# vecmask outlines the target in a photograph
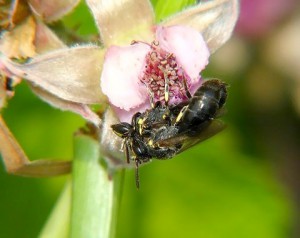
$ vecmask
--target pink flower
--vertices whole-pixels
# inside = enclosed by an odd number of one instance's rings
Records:
[[[148,90],[152,92],[156,101],[164,101],[165,80],[169,80],[170,104],[176,104],[187,99],[184,86],[184,81],[186,81],[188,88],[193,90],[199,86],[201,78],[199,74],[205,67],[208,62],[209,51],[205,42],[201,34],[192,28],[184,26],[163,27],[159,26],[155,32],[155,40],[150,44],[142,42],[137,42],[129,46],[119,47],[111,45],[106,54],[101,77],[101,84],[102,92],[107,95],[110,102],[115,108],[121,121],[130,121],[132,114],[139,110],[150,107],[149,94]]]
[[[149,91],[153,91],[155,100],[162,100],[163,90],[165,77],[170,81],[170,103],[177,103],[187,98],[183,90],[183,82],[186,81],[187,85],[192,92],[201,82],[199,74],[208,62],[208,56],[225,43],[230,37],[238,15],[238,0],[214,0],[202,2],[182,12],[163,21],[158,25],[154,25],[154,13],[149,0],[129,0],[122,4],[117,0],[108,1],[102,0],[87,0],[86,2],[94,17],[99,30],[103,47],[84,45],[68,48],[63,45],[48,53],[34,57],[30,62],[22,65],[14,63],[4,56],[0,56],[0,64],[12,75],[23,78],[34,86],[34,92],[40,97],[52,105],[64,110],[71,110],[97,125],[101,124],[101,119],[88,106],[92,104],[107,103],[107,99],[121,120],[128,120],[135,110],[143,110],[149,106]],[[155,59],[154,55],[163,58]],[[168,68],[163,64],[167,62]],[[132,40],[137,43],[131,44]]]
[[[123,141],[112,132],[111,125],[118,123],[118,120],[129,121],[134,111],[143,111],[149,107],[149,92],[153,93],[154,100],[164,100],[164,87],[169,86],[170,96],[170,103],[175,104],[187,99],[184,90],[184,81],[191,92],[201,84],[201,78],[199,74],[207,64],[209,55],[213,53],[230,38],[238,16],[239,0],[216,0],[204,1],[189,8],[155,25],[155,16],[150,0],[85,0],[94,18],[100,34],[101,47],[89,44],[72,47],[68,47],[48,28],[42,24],[37,24],[37,54],[28,63],[20,64],[10,60],[10,56],[2,50],[0,56],[0,80],[1,74],[15,78],[21,78],[27,81],[34,93],[50,104],[63,110],[68,110],[80,115],[97,126],[101,128],[99,143],[105,157],[112,158],[121,158],[124,154],[119,150]],[[79,0],[66,0],[62,1],[55,0],[55,4],[50,4],[51,8],[40,1],[31,1],[31,10],[35,13],[41,13],[45,21],[55,20],[69,10],[69,6],[75,6]],[[5,148],[15,149],[19,148],[17,142],[12,140],[4,122],[0,120],[1,125],[0,134],[4,135],[2,141],[14,142],[10,144],[0,143],[0,150],[9,151]],[[100,116],[91,109],[92,104],[103,104],[107,106],[105,112]],[[0,84],[0,95],[6,95],[6,88]],[[60,13],[56,7],[66,9]],[[115,167],[117,163],[123,163],[112,159]],[[3,158],[9,159],[10,155],[4,155]],[[10,48],[4,43],[5,49]],[[7,159],[6,166],[10,163]],[[32,39],[26,40],[32,43]],[[26,158],[25,163],[29,163]]]

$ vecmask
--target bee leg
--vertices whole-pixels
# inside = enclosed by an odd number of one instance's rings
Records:
[[[189,106],[184,106],[181,110],[177,117],[175,121],[175,125],[178,124],[179,121],[181,120],[185,113],[188,107]]]
[[[192,98],[190,91],[189,93],[187,82],[185,76],[183,82],[183,83],[186,94],[186,95],[189,99]]]
[[[69,173],[71,169],[71,161],[46,160],[42,160],[30,161],[27,157],[25,153],[12,134],[7,127],[4,121],[0,115],[0,150],[6,171],[9,173],[22,176],[37,177],[47,177],[59,175]]]
[[[139,168],[140,160],[137,158],[135,158],[135,177],[136,187],[138,190],[140,186],[139,173]]]
[[[126,160],[129,165],[130,162],[130,156],[129,151],[130,147],[129,143],[127,139],[126,138],[124,142],[125,146],[125,152]]]

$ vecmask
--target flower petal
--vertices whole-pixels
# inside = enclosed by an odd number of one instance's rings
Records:
[[[150,51],[150,46],[146,44],[140,43],[124,47],[113,46],[109,48],[106,54],[102,72],[101,80],[101,84],[102,92],[108,96],[109,100],[113,105],[122,109],[128,110],[132,108],[136,107],[143,103],[148,97],[146,87],[141,87],[140,76],[143,70],[145,63],[145,55]]]
[[[117,107],[112,107],[113,111],[114,109],[115,114],[121,122],[124,122],[131,123],[132,117],[135,113],[139,112],[143,112],[150,108],[151,108],[150,101],[148,100],[146,101],[137,107],[134,108],[129,111],[126,111],[121,109]]]
[[[203,36],[212,54],[215,51],[225,43],[230,37],[235,26],[238,17],[239,9],[239,0],[213,0],[199,3],[197,6],[188,9],[162,22],[162,26],[182,25],[186,25],[192,27],[202,33]]]
[[[151,39],[152,34],[151,30],[154,22],[154,14],[152,6],[148,0],[109,0],[111,1],[103,0],[86,0],[87,4],[92,12],[96,22],[101,35],[102,40],[105,46],[109,46],[114,44],[119,45],[125,45],[130,44],[132,40],[144,40]]]
[[[61,99],[57,97],[38,87],[31,86],[32,91],[43,100],[53,106],[62,110],[68,110],[80,115],[87,120],[98,126],[101,124],[101,120],[98,115],[91,110],[87,105],[79,103],[72,102]]]
[[[29,4],[32,10],[37,16],[42,18],[43,20],[47,22],[51,22],[57,20],[68,13],[73,10],[80,1],[78,0],[53,0],[49,1],[37,0],[28,0],[28,4]]]
[[[179,62],[191,79],[192,83],[198,79],[199,74],[205,67],[208,63],[208,59],[210,54],[206,44],[201,34],[193,28],[184,26],[174,26],[172,27],[158,27],[156,31],[156,38],[160,44],[161,48],[175,55],[177,61]]]
[[[73,102],[90,104],[104,102],[106,99],[100,90],[99,83],[104,55],[104,50],[95,46],[83,46],[81,47],[77,47],[57,50],[50,53],[35,57],[31,62],[22,65],[14,63],[4,57],[0,58],[1,64],[14,75],[21,77],[31,82],[52,94],[62,99]]]

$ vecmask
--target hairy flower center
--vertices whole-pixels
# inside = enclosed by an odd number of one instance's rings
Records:
[[[155,41],[151,43],[151,49],[146,58],[146,63],[141,82],[144,83],[153,95],[155,101],[165,101],[165,94],[166,84],[168,84],[170,100],[172,103],[172,98],[181,101],[187,99],[185,84],[185,82],[188,88],[190,79],[183,69],[178,63],[174,55],[160,48],[159,42]]]

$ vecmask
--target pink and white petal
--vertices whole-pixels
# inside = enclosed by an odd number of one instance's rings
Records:
[[[135,113],[139,112],[143,112],[150,108],[151,108],[150,102],[149,101],[145,101],[145,102],[137,107],[133,108],[129,111],[123,110],[117,107],[112,107],[116,115],[122,123],[123,122],[131,123],[132,117]]]
[[[189,92],[192,94],[190,95],[194,95],[197,90],[201,85],[203,82],[203,80],[200,75],[199,75],[195,81],[193,83],[189,89]]]
[[[2,56],[0,59],[2,67],[4,67],[11,72],[11,74],[18,76],[42,88],[52,94],[62,99],[69,101],[80,103],[89,104],[105,102],[106,98],[102,93],[99,86],[100,82],[100,78],[105,50],[95,46],[81,46],[77,47],[57,50],[47,54],[37,56],[30,62],[26,64],[17,64]]]
[[[49,27],[40,21],[38,19],[36,22],[36,33],[35,37],[34,44],[36,48],[36,52],[39,54],[45,53],[56,49],[65,48],[67,47],[57,36]]]
[[[31,8],[31,9],[35,14],[38,17],[47,22],[51,22],[59,19],[74,9],[80,1],[78,0],[53,0],[49,1],[45,0],[28,0],[28,3]]]
[[[202,36],[199,32],[192,28],[187,26],[179,26],[163,27],[159,26],[156,31],[156,38],[159,42],[161,47],[168,52],[173,53],[175,56],[177,61],[179,62],[191,79],[192,84],[198,79],[199,72],[203,70],[208,63],[208,59],[210,54],[207,46]]]
[[[101,120],[98,115],[91,110],[86,104],[77,103],[68,101],[58,98],[57,97],[38,87],[32,86],[31,87],[32,91],[39,97],[46,102],[54,107],[64,110],[70,111],[80,115],[81,116],[88,121],[92,123],[96,126],[100,126],[101,122]]]
[[[130,44],[132,40],[150,41],[153,37],[152,27],[154,23],[154,12],[151,4],[149,0],[138,0],[140,1],[132,0],[85,0],[90,9],[94,17],[100,33],[101,39],[106,47],[109,47],[111,45],[126,45]]]
[[[146,44],[142,43],[138,43],[133,45],[121,47],[117,46],[113,46],[108,49],[105,58],[101,78],[101,87],[102,91],[108,98],[111,103],[115,106],[128,111],[132,108],[136,107],[145,102],[148,97],[147,89],[142,84],[139,78],[145,66],[145,55],[150,51],[150,46]]]
[[[232,33],[239,15],[239,0],[213,0],[199,3],[199,4],[173,16],[171,18],[167,19],[160,24],[164,26],[181,25],[189,26],[202,33],[203,37],[206,42],[211,53],[215,52],[218,48],[222,46],[230,37]]]

